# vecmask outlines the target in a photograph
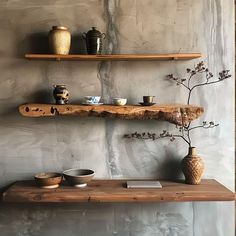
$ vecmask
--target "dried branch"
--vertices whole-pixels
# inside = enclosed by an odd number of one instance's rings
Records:
[[[162,138],[169,138],[171,142],[175,140],[175,138],[182,138],[191,148],[191,141],[190,134],[192,130],[200,128],[207,129],[213,128],[217,126],[219,126],[219,124],[216,124],[212,121],[208,122],[203,120],[202,125],[195,126],[190,128],[190,126],[189,125],[185,126],[176,126],[176,127],[180,133],[181,134],[174,134],[167,132],[169,131],[164,130],[159,134],[146,132],[140,133],[136,132],[131,134],[126,134],[125,133],[124,138],[136,139],[149,140],[154,140],[152,141]]]
[[[188,75],[188,79],[175,77],[173,74],[169,74],[167,77],[178,85],[181,85],[188,90],[188,94],[187,103],[189,105],[191,97],[192,91],[196,88],[202,86],[213,84],[223,81],[232,76],[229,70],[224,70],[219,73],[218,79],[212,80],[214,76],[209,70],[209,69],[204,66],[204,62],[201,61],[192,69],[187,68],[186,71]],[[182,122],[182,126],[176,126],[180,134],[173,134],[168,132],[164,130],[159,134],[146,132],[140,133],[136,132],[131,134],[124,135],[125,138],[139,139],[143,139],[156,140],[162,138],[168,138],[173,141],[177,138],[182,138],[191,148],[191,132],[196,129],[202,128],[207,129],[213,128],[219,125],[214,123],[213,121],[208,122],[204,120],[201,125],[191,127],[191,121],[187,125]],[[194,83],[196,84],[191,86],[192,79],[194,79],[197,74],[205,74],[205,82]]]
[[[193,90],[198,87],[217,83],[227,79],[228,77],[229,79],[232,75],[228,73],[231,71],[227,70],[224,70],[220,72],[219,71],[219,75],[218,79],[214,80],[210,80],[215,76],[210,72],[209,73],[209,69],[204,66],[204,62],[202,61],[201,61],[192,69],[187,68],[186,71],[189,75],[187,79],[184,78],[184,79],[176,77],[172,74],[167,75],[167,78],[174,82],[176,82],[176,85],[181,85],[186,88],[189,92],[188,93],[187,103],[189,106],[191,95]],[[191,85],[191,81],[194,76],[198,74],[205,74],[205,82],[201,83],[198,83],[192,86]]]

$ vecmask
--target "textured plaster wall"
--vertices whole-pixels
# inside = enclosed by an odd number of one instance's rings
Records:
[[[107,53],[149,53],[200,52],[204,54],[203,59],[214,74],[223,69],[234,69],[233,56],[234,20],[232,0],[106,0],[81,0],[77,1],[67,0],[0,0],[0,124],[1,128],[0,151],[0,183],[2,187],[16,180],[32,178],[33,174],[42,171],[62,171],[68,168],[77,167],[94,169],[98,178],[183,178],[179,169],[179,163],[187,151],[187,145],[181,141],[172,143],[167,140],[153,141],[123,140],[123,134],[135,131],[152,131],[161,132],[164,128],[174,132],[176,127],[165,122],[108,120],[95,118],[83,119],[75,117],[39,118],[26,118],[19,115],[17,108],[19,104],[30,102],[54,102],[51,94],[53,84],[66,84],[70,92],[71,102],[77,102],[85,95],[94,95],[101,94],[105,102],[110,102],[113,97],[127,97],[130,103],[140,102],[143,95],[148,93],[156,96],[157,103],[186,103],[186,90],[165,80],[165,75],[172,73],[184,76],[185,68],[194,66],[200,60],[153,62],[77,62],[28,61],[23,58],[25,52],[45,52],[47,48],[47,33],[53,25],[63,24],[69,27],[73,36],[72,53],[85,53],[85,45],[81,38],[82,33],[88,31],[92,25],[108,35],[104,48]],[[104,236],[116,235],[123,236],[232,236],[234,232],[234,206],[231,202],[189,203],[107,204],[43,205],[0,205],[0,236],[36,236],[73,235]],[[207,119],[220,123],[217,129],[196,131],[193,136],[193,141],[205,163],[204,178],[214,178],[233,190],[234,186],[234,144],[233,139],[234,117],[234,78],[210,87],[200,88],[194,92],[191,102],[205,107],[206,112],[195,124]]]

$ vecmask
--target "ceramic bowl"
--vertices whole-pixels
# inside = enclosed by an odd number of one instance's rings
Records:
[[[36,182],[38,186],[40,186],[42,188],[55,188],[59,187],[60,182],[61,184],[62,178],[62,174],[58,173],[50,172],[46,173],[39,173],[34,176]]]
[[[75,187],[83,187],[87,186],[87,183],[91,181],[94,175],[94,171],[89,169],[70,169],[63,172],[64,177],[69,184],[74,186]]]
[[[101,98],[101,96],[85,96],[84,98],[84,102],[87,103],[95,103],[96,104],[97,102],[98,104]]]
[[[126,104],[127,103],[127,99],[125,98],[115,98],[114,97],[113,102],[115,105],[122,106]]]

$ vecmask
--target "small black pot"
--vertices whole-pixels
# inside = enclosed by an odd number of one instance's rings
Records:
[[[103,38],[104,40],[106,36],[105,33],[101,33],[100,31],[96,30],[96,27],[92,27],[92,30],[90,30],[86,33],[83,33],[83,39],[87,40],[86,41],[86,46],[88,55],[89,54],[96,55],[100,55],[102,53],[103,43]]]

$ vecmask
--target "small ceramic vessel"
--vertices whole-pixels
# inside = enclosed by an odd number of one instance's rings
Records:
[[[101,98],[101,96],[85,96],[84,99],[84,103],[87,104],[98,104]]]
[[[145,104],[149,103],[153,103],[154,99],[155,96],[151,96],[147,95],[149,96],[143,96],[143,103],[147,103]]]
[[[34,176],[36,183],[39,187],[44,188],[50,188],[48,189],[54,188],[58,188],[60,183],[61,183],[62,179],[62,174],[58,173],[50,172],[46,173],[39,173]]]
[[[123,106],[127,103],[127,99],[125,98],[113,98],[113,103],[118,106]]]
[[[90,54],[94,55],[98,55],[102,53],[103,44],[103,40],[104,40],[106,36],[105,33],[102,33],[95,28],[97,27],[91,27],[93,28],[86,33],[83,33],[83,37],[86,41],[86,43],[87,53]]]
[[[65,85],[54,85],[53,95],[56,101],[56,104],[61,104],[59,105],[67,104],[69,99],[69,93]]]

